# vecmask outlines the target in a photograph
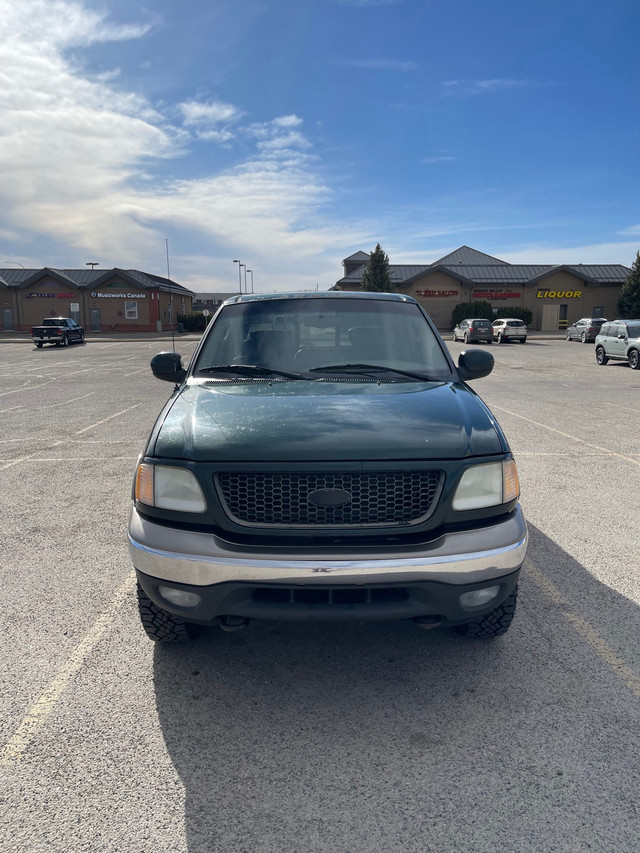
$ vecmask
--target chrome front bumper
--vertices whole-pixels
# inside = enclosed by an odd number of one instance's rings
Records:
[[[448,533],[414,551],[411,556],[404,552],[395,556],[372,551],[348,555],[340,552],[309,560],[313,553],[302,548],[299,553],[265,554],[258,551],[246,552],[239,556],[237,550],[230,550],[225,541],[211,534],[186,531],[160,525],[143,518],[132,507],[128,529],[130,554],[134,567],[144,575],[181,584],[208,586],[227,582],[356,585],[431,581],[459,585],[482,582],[507,575],[519,569],[524,561],[527,545],[527,529],[519,506],[507,518],[485,528]]]

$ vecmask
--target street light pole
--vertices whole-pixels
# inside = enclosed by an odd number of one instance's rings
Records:
[[[242,285],[241,270],[242,266],[244,266],[239,259],[234,259],[233,262],[238,264],[239,282],[239,288],[241,295],[242,293]]]
[[[99,265],[99,262],[86,262],[85,265],[90,266],[91,266],[92,270],[97,266]]]
[[[245,271],[251,275],[251,291],[252,295],[254,293],[253,278],[253,270],[247,270]]]

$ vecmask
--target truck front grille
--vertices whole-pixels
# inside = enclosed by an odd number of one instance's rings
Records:
[[[247,526],[272,527],[382,527],[417,524],[425,520],[435,509],[444,478],[442,471],[412,471],[386,472],[358,473],[273,473],[221,472],[213,476],[217,492],[228,516],[235,522]]]

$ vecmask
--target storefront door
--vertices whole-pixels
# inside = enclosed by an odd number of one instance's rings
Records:
[[[100,309],[96,308],[90,308],[90,325],[91,331],[101,331],[101,318]]]
[[[14,331],[14,324],[13,309],[9,308],[3,308],[3,327],[5,331]]]
[[[543,307],[542,322],[540,331],[557,331],[559,327],[560,311],[560,304],[545,304]]]

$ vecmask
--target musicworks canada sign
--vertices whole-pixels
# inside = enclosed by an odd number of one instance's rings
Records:
[[[95,291],[90,294],[91,298],[110,298],[133,299],[145,299],[147,294],[139,293],[111,293],[95,292]]]

